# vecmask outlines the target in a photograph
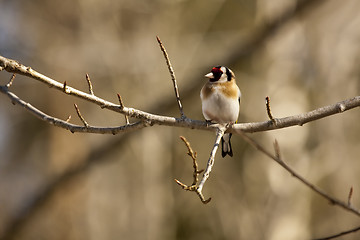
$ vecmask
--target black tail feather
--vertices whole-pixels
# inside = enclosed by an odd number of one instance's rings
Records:
[[[222,155],[223,159],[226,155],[230,155],[228,156],[233,157],[233,153],[231,144],[230,139],[232,135],[230,132],[229,136],[229,140],[227,141],[226,142],[222,136],[221,142],[222,148]]]

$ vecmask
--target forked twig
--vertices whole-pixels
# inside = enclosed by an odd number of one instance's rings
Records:
[[[172,66],[167,52],[162,42],[158,36],[157,35],[157,40],[165,58],[168,69],[171,76],[174,88],[176,98],[178,106],[180,111],[181,117],[183,119],[187,118],[186,117],[184,113],[182,104],[180,98],[179,91],[177,85],[177,83],[174,71]]]
[[[217,132],[215,142],[209,157],[205,171],[201,180],[198,186],[197,187],[198,179],[198,175],[205,170],[198,170],[198,166],[196,160],[196,154],[192,149],[189,143],[184,137],[180,137],[184,142],[186,145],[188,149],[188,155],[192,157],[193,161],[193,166],[194,170],[193,175],[193,184],[189,186],[183,183],[176,179],[175,178],[176,183],[180,185],[184,190],[197,192],[196,193],[202,202],[202,203],[206,204],[210,202],[211,198],[205,199],[202,192],[205,183],[209,177],[213,167],[215,160],[215,156],[220,143],[220,141],[225,132],[228,126],[224,125],[220,125],[220,126],[217,130]]]

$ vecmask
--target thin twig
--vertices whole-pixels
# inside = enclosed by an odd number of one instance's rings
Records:
[[[7,85],[5,86],[8,88],[10,88],[13,83],[14,80],[16,76],[16,73],[14,73],[10,79]]]
[[[275,138],[274,145],[275,155],[278,160],[281,161],[282,161],[281,158],[280,152],[280,148],[277,140]]]
[[[270,106],[270,98],[267,96],[265,99],[266,104],[266,108],[269,119],[275,124],[276,124],[276,122],[272,114]]]
[[[193,175],[193,182],[190,186],[185,184],[180,181],[176,179],[174,179],[177,184],[181,186],[184,190],[191,191],[196,191],[198,180],[198,175],[205,170],[198,170],[198,165],[196,160],[197,156],[196,152],[194,152],[186,138],[182,136],[180,136],[180,138],[185,144],[188,150],[188,152],[187,154],[192,158],[193,162],[193,170],[194,168]]]
[[[86,73],[86,78],[88,85],[89,89],[89,93],[92,95],[94,95],[92,84],[90,79],[89,74]]]
[[[348,196],[348,206],[351,206],[351,202],[353,193],[353,187],[351,186]]]
[[[186,117],[183,110],[182,104],[180,98],[179,91],[177,85],[175,74],[172,66],[167,52],[162,42],[158,36],[157,35],[157,40],[165,58],[168,68],[169,72],[171,76],[174,88],[176,98],[178,106],[180,111],[181,117],[183,119],[187,118]]]
[[[344,236],[345,235],[356,232],[360,230],[360,226],[356,227],[352,229],[345,231],[341,232],[337,234],[326,237],[313,239],[314,240],[326,240],[333,239]]]
[[[251,138],[244,133],[240,131],[239,130],[239,134],[243,137],[243,139],[258,150],[263,153],[270,158],[274,160],[287,171],[293,176],[299,180],[316,193],[320,195],[324,198],[328,200],[330,203],[338,206],[341,207],[346,210],[353,213],[358,216],[360,216],[360,211],[351,206],[350,206],[346,203],[331,196],[330,196],[322,190],[317,187],[311,183],[286,164],[283,160],[272,154]]]
[[[72,117],[71,116],[70,114],[67,119],[66,118],[65,122],[69,123]]]
[[[84,118],[81,113],[77,105],[78,104],[74,104],[74,106],[76,110],[78,116],[83,123],[86,128],[90,127],[89,126],[89,125]]]
[[[123,109],[124,108],[124,104],[122,98],[120,94],[117,94],[118,99],[120,107],[121,108]],[[129,124],[129,120],[128,115],[125,114],[125,116],[124,114],[125,118],[126,124]]]
[[[193,150],[190,145],[190,144],[185,137],[181,136],[181,139],[185,144],[188,150],[188,152],[187,154],[192,158],[193,162],[193,170],[194,168],[193,177],[193,184],[191,185],[196,185],[198,181],[198,175],[205,170],[198,170],[198,165],[196,160],[197,158],[197,153],[193,151]]]

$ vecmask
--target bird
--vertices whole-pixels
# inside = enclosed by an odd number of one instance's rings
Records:
[[[204,76],[209,79],[202,88],[200,92],[200,96],[202,104],[202,112],[204,117],[207,122],[214,122],[222,124],[227,123],[233,124],[237,122],[240,109],[241,92],[235,81],[235,75],[228,67],[222,66],[217,66],[212,68],[211,72]],[[233,153],[230,140],[232,135],[231,133],[225,133],[221,139],[222,151],[222,155],[223,159],[227,155],[232,157]]]

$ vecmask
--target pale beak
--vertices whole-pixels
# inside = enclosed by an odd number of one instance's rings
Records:
[[[214,78],[214,76],[212,72],[209,73],[204,76],[207,78]]]

